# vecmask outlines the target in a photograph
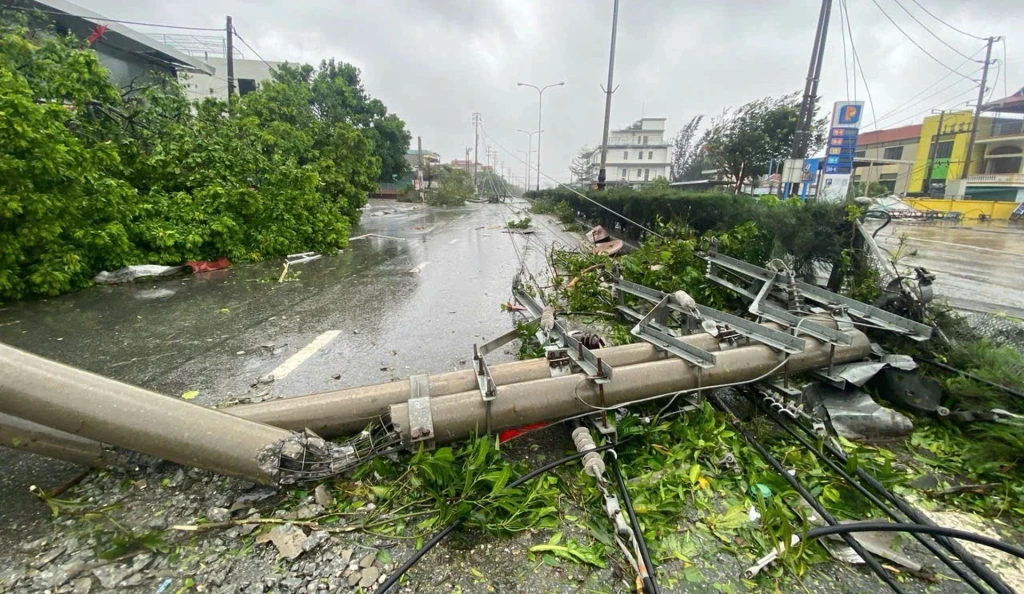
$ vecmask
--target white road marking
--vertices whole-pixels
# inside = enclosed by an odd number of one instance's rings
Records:
[[[275,369],[272,373],[275,380],[279,380],[286,377],[314,354],[333,340],[340,334],[340,330],[331,330],[321,334],[308,344],[289,358]]]
[[[409,270],[410,273],[418,273],[422,271],[429,263],[429,261],[426,261]]]
[[[1021,254],[1014,252],[979,246],[936,240],[913,237],[907,237],[907,241],[912,241],[941,244],[952,247],[986,251],[1010,255],[1019,257]]]
[[[454,244],[458,242],[458,240],[457,238],[450,241],[449,244]]]

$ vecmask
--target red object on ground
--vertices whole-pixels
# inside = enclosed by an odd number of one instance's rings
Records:
[[[194,273],[210,272],[227,268],[230,266],[230,260],[224,256],[212,261],[190,261],[186,264],[191,268]]]
[[[514,311],[519,312],[526,311],[525,307],[521,305],[513,303],[511,301],[505,304],[508,311]]]
[[[503,431],[499,434],[499,443],[504,443],[519,436],[534,430],[546,427],[549,423],[541,423],[533,424],[518,428],[511,429]]]
[[[104,25],[97,25],[91,34],[87,39],[87,45],[92,45],[96,41],[102,38],[108,27],[105,23]]]

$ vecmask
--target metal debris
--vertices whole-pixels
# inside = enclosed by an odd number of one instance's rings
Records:
[[[830,385],[819,383],[812,383],[804,391],[804,397],[811,409],[821,415],[823,411],[838,434],[852,441],[872,442],[898,440],[908,437],[913,430],[913,424],[909,418],[899,412],[879,405],[866,393],[858,389],[841,390]]]

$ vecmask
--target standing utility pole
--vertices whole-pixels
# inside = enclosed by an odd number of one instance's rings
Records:
[[[818,81],[819,83],[830,15],[832,0],[822,0],[814,43],[812,50],[804,94],[797,123],[797,128],[790,155],[794,159],[801,159],[806,157],[817,95]]]
[[[481,114],[478,111],[473,114],[474,138],[474,146],[473,151],[474,155],[473,172],[473,185],[475,189],[477,186],[477,176],[478,154],[478,141],[479,137],[478,128],[480,121]]]
[[[613,89],[613,78],[615,55],[617,24],[617,20],[619,0],[614,0],[613,9],[613,16],[611,34],[610,51],[607,86],[603,89],[606,95],[606,100],[603,129],[600,163],[598,178],[598,189],[602,191],[605,187],[606,178],[606,161],[607,155],[610,120],[610,114]]]
[[[937,129],[933,139],[931,150],[929,157],[926,178],[922,190],[926,195],[931,195],[931,186],[934,162],[937,155],[937,149],[942,133],[942,129],[944,121],[945,110],[941,111]]]
[[[229,104],[235,92],[234,63],[233,62],[233,33],[232,16],[226,16],[226,52],[227,74],[227,91]]]
[[[540,147],[541,141],[540,134],[542,130],[542,98],[543,92],[549,88],[560,86],[564,86],[564,81],[545,86],[541,88],[531,84],[517,83],[518,86],[529,87],[538,91],[538,122],[536,132],[538,135],[537,162],[537,169],[536,190],[540,191],[541,163],[540,157],[541,153]]]
[[[985,93],[993,43],[1001,38],[989,37],[987,43],[986,57],[983,65],[983,69],[981,81],[979,85],[978,96],[972,121],[964,163],[962,167],[961,179],[966,179],[968,175],[978,128],[980,124],[980,117]],[[1005,70],[1005,64],[1001,67]]]

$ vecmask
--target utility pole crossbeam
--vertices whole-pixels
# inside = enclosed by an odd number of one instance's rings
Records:
[[[972,160],[972,155],[977,134],[977,130],[980,124],[980,116],[982,109],[985,94],[993,44],[1001,38],[997,37],[990,37],[987,39],[986,56],[983,66],[982,77],[979,85],[977,102],[975,108],[966,151],[965,158],[961,173],[960,179],[966,180],[969,174],[970,165]],[[1005,69],[1005,64],[1001,67]]]
[[[233,58],[233,31],[232,16],[226,16],[226,53],[227,75],[227,91],[229,106],[235,91],[234,65]]]
[[[617,21],[619,0],[614,0],[610,47],[610,52],[607,85],[604,90],[606,95],[600,163],[598,175],[598,189],[603,191],[607,179],[606,168],[612,94],[614,92],[613,81],[617,27]]]

